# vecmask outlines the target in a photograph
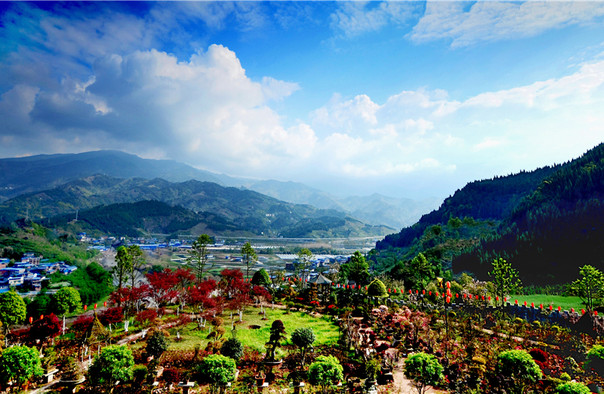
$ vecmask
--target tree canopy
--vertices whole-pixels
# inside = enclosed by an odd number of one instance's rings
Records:
[[[200,362],[197,369],[202,381],[210,384],[216,387],[223,386],[234,380],[236,371],[236,362],[232,358],[221,355],[214,354],[206,357]]]
[[[13,290],[0,294],[0,322],[2,322],[7,331],[11,325],[19,324],[24,321],[26,317],[26,305],[22,297]]]
[[[343,378],[343,368],[337,358],[331,355],[327,356],[318,356],[315,362],[312,363],[309,368],[309,382],[314,385],[320,386],[324,393],[328,387],[337,385]]]
[[[356,284],[363,285],[367,283],[370,277],[368,270],[369,266],[364,257],[360,251],[355,251],[353,255],[349,259],[347,263],[342,264],[340,270],[341,274],[344,278],[355,282]]]
[[[40,377],[43,373],[39,353],[35,348],[24,346],[14,346],[3,350],[0,356],[0,379],[4,385],[11,380],[21,386],[27,382],[33,377]]]
[[[243,261],[246,265],[246,278],[248,278],[249,277],[249,273],[250,267],[255,260],[257,259],[257,255],[255,251],[251,245],[250,242],[246,242],[243,246],[241,250],[242,255],[243,257]]]
[[[57,292],[52,295],[53,302],[53,306],[55,311],[58,315],[64,315],[68,313],[73,312],[78,309],[82,305],[81,301],[80,294],[78,290],[72,287],[61,287]]]
[[[599,305],[604,295],[604,273],[590,265],[583,265],[579,270],[581,277],[573,282],[571,285],[571,290],[579,296],[585,305],[588,311],[593,311],[595,306]]]
[[[435,385],[439,383],[444,378],[443,371],[444,370],[437,358],[433,355],[421,352],[411,355],[405,362],[405,366],[404,373],[406,377],[413,380],[417,390],[420,394],[424,393],[428,386]]]

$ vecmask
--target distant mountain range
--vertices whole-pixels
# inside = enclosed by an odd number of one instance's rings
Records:
[[[51,189],[23,194],[0,203],[0,222],[7,224],[20,218],[26,217],[52,227],[65,226],[77,218],[80,226],[77,230],[96,230],[116,235],[138,236],[147,233],[179,233],[196,234],[202,232],[218,235],[243,235],[297,237],[357,237],[383,235],[390,232],[391,228],[366,224],[339,211],[318,209],[309,205],[287,203],[250,190],[221,186],[215,183],[192,180],[175,183],[158,178],[152,179],[134,178],[122,179],[101,175],[95,175],[68,182]]]
[[[18,158],[0,159],[0,202],[27,193],[49,190],[72,181],[96,175],[105,175],[109,177],[124,179],[136,178],[151,179],[159,178],[172,182],[184,182],[190,180],[216,183],[220,185],[249,189],[280,200],[296,204],[308,204],[321,209],[332,209],[340,211],[369,224],[399,228],[413,223],[424,213],[438,206],[439,200],[434,198],[419,201],[386,197],[375,193],[373,196],[338,198],[300,183],[269,180],[260,181],[234,177],[197,169],[175,161],[144,159],[137,156],[118,151],[96,151],[74,154],[42,155]]]
[[[372,257],[375,264],[386,270],[392,268],[393,276],[404,274],[408,261],[420,252],[427,256],[433,263],[456,272],[468,271],[487,281],[493,258],[504,257],[519,271],[522,279],[527,283],[542,284],[565,283],[578,276],[578,267],[588,263],[604,271],[604,144],[600,144],[580,157],[563,164],[486,180],[471,182],[444,201],[440,208],[422,216],[418,222],[378,242]]]

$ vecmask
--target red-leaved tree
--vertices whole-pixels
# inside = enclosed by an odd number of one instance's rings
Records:
[[[163,270],[165,271],[149,273],[146,276],[150,287],[149,296],[156,302],[157,306],[164,306],[169,304],[175,302],[179,294],[178,289],[179,279],[175,272],[167,268]]]

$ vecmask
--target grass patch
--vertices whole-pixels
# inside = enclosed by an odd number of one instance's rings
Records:
[[[531,301],[537,307],[542,303],[545,309],[552,305],[553,309],[556,311],[559,305],[563,311],[566,310],[570,311],[571,307],[578,311],[585,307],[578,296],[546,295],[548,294],[535,294],[533,295],[510,295],[508,301],[513,304],[514,300],[518,300],[518,305],[523,305],[525,300],[530,307]]]
[[[265,352],[265,344],[270,338],[270,328],[274,320],[282,320],[286,330],[286,339],[281,345],[291,344],[290,336],[296,328],[311,327],[315,333],[316,339],[314,345],[335,345],[339,337],[338,327],[332,322],[330,317],[315,317],[303,312],[293,312],[287,313],[282,309],[274,309],[266,308],[266,320],[262,320],[264,315],[259,314],[260,309],[248,307],[243,315],[243,321],[239,323],[239,317],[235,314],[233,315],[236,329],[236,336],[243,344],[260,352]],[[197,345],[204,349],[210,340],[207,339],[209,325],[201,329],[196,328],[198,323],[194,322],[182,327],[170,329],[169,350],[183,350],[192,349]],[[230,338],[232,325],[228,310],[221,316],[224,321],[223,326],[226,330],[225,337]],[[259,329],[251,329],[250,326],[259,326]],[[177,331],[181,339],[177,341]]]

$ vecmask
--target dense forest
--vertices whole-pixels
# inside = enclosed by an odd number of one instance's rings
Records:
[[[433,264],[458,273],[464,271],[471,272],[481,279],[487,279],[494,257],[505,257],[518,269],[525,283],[538,284],[566,283],[577,277],[579,265],[588,264],[604,269],[604,199],[604,144],[600,144],[579,158],[561,165],[470,183],[447,199],[439,209],[423,216],[418,223],[386,238],[377,244],[371,258],[378,270],[389,270],[395,276],[420,252],[427,256]]]

